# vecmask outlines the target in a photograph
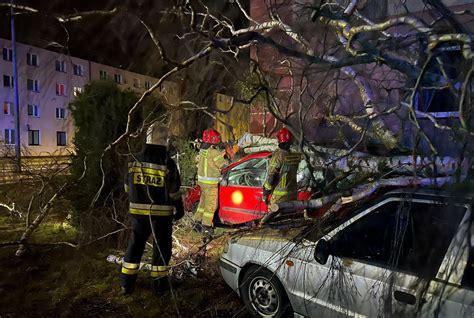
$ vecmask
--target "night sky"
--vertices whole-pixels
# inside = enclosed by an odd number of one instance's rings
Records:
[[[136,17],[141,16],[155,31],[163,42],[171,57],[179,58],[179,44],[175,35],[186,31],[178,18],[170,15],[164,18],[161,12],[173,5],[176,1],[168,0],[104,0],[100,1],[86,0],[35,0],[23,1],[17,0],[16,3],[33,7],[39,10],[41,14],[29,14],[17,16],[16,20],[17,36],[17,41],[83,58],[137,72],[157,76],[162,70],[163,65],[158,62],[159,55],[147,33]],[[94,10],[110,10],[116,6],[126,7],[125,12],[112,16],[95,16],[86,18],[79,22],[68,23],[63,25],[50,16],[60,14],[70,14],[76,12]],[[230,16],[237,22],[241,20],[236,5],[223,0],[215,0],[215,10]],[[3,8],[1,14],[0,37],[10,39],[10,28],[9,9]]]

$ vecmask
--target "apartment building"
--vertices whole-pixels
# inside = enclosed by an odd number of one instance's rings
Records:
[[[16,47],[18,74],[20,134],[22,156],[51,156],[68,155],[73,153],[74,124],[68,109],[69,103],[80,93],[88,82],[95,80],[113,80],[123,89],[129,89],[140,94],[157,82],[156,78],[124,70],[28,45],[17,43]],[[2,110],[0,114],[0,155],[13,154],[16,140],[16,120],[14,90],[12,47],[11,41],[0,38],[0,47],[2,51],[2,57],[0,61],[0,71],[3,81],[0,87],[0,101],[2,105]],[[173,82],[165,81],[157,92],[162,95],[167,104],[172,105],[179,103],[180,90],[179,85]]]
[[[297,117],[300,102],[311,106],[311,111],[305,115],[305,136],[308,140],[324,145],[345,146],[342,142],[344,138],[353,144],[359,140],[361,135],[348,126],[331,124],[324,118],[330,104],[335,113],[353,117],[366,112],[360,94],[360,89],[346,74],[329,74],[316,68],[311,69],[311,63],[287,56],[273,45],[260,44],[249,49],[251,60],[257,60],[262,71],[267,74],[277,102],[284,114],[294,114],[288,120],[298,127],[299,121]],[[459,104],[454,97],[451,87],[439,87],[425,88],[414,97],[413,105],[417,113],[417,123],[428,137],[419,141],[417,133],[418,129],[411,121],[406,107],[399,107],[398,112],[380,116],[383,123],[406,149],[418,149],[423,153],[428,154],[432,152],[431,144],[441,153],[450,155],[463,151],[460,143],[452,142],[460,138],[446,129],[439,129],[433,121],[435,117],[438,124],[448,127],[459,127]],[[250,0],[250,15],[253,21],[262,24],[268,21],[278,13],[280,19],[305,38],[312,50],[321,55],[341,47],[339,42],[323,24],[313,21],[305,6],[313,1],[277,1],[271,4],[264,0]],[[395,106],[406,105],[407,99],[407,88],[414,84],[404,83],[405,79],[398,72],[383,65],[367,64],[354,65],[353,69],[366,79],[373,96],[377,109],[381,113]],[[425,1],[381,0],[366,0],[357,2],[357,9],[360,15],[378,23],[398,16],[411,16],[422,20],[428,25],[443,25],[440,21],[440,13],[426,5]],[[461,46],[454,41],[444,44],[445,55],[435,57],[444,64],[444,68],[430,65],[429,73],[447,75],[454,86],[460,87],[461,83],[457,78],[459,71],[470,61],[465,61],[461,54]],[[280,126],[271,113],[265,110],[265,105],[256,103],[250,109],[250,131],[257,134],[272,135]],[[469,13],[474,10],[474,2],[467,0],[443,0],[442,4],[454,12],[457,23],[470,33],[474,30],[474,21]],[[284,33],[275,29],[267,33],[275,42],[283,46],[299,48],[299,44]],[[401,25],[389,31],[401,38],[412,36],[415,32],[411,26]],[[410,44],[415,51],[417,41],[411,44],[407,40],[393,56],[403,56],[403,50],[407,51]],[[375,33],[366,36],[374,43],[377,41]],[[347,6],[350,1],[336,0],[341,6]],[[362,20],[352,19],[351,24],[360,25]],[[395,46],[387,51],[396,51]],[[371,140],[374,144],[380,140]],[[330,34],[321,38],[322,34]],[[421,59],[417,63],[424,64]],[[305,87],[305,81],[310,84]],[[430,139],[430,144],[424,139]]]

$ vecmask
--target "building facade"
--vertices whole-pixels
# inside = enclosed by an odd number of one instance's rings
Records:
[[[2,57],[0,61],[0,73],[3,81],[0,87],[0,101],[2,105],[0,116],[0,155],[14,155],[17,135],[16,124],[17,117],[20,123],[20,141],[22,156],[58,156],[69,155],[73,153],[74,124],[68,109],[69,103],[80,93],[88,82],[96,80],[111,80],[116,82],[121,89],[128,89],[137,93],[142,93],[157,82],[156,78],[124,70],[20,43],[16,44],[19,98],[19,112],[18,117],[15,110],[12,45],[10,40],[0,39],[0,47],[2,51]],[[158,90],[166,104],[173,106],[179,103],[180,90],[178,84],[165,81]]]
[[[350,127],[332,119],[328,115],[336,114],[352,118],[362,115],[366,117],[364,103],[361,97],[359,86],[355,85],[348,75],[311,67],[309,62],[287,56],[274,46],[263,43],[251,48],[250,55],[252,60],[258,61],[260,69],[266,75],[278,106],[283,114],[294,114],[285,118],[298,129],[300,124],[297,118],[299,103],[310,109],[304,118],[305,136],[308,140],[317,144],[342,147],[355,144],[361,135]],[[372,93],[372,98],[378,112],[382,114],[379,119],[405,149],[419,148],[422,153],[432,153],[428,140],[443,154],[451,154],[461,151],[460,144],[453,141],[460,139],[454,134],[436,127],[432,119],[435,118],[438,124],[448,127],[459,127],[459,103],[453,102],[451,87],[431,89],[425,89],[414,98],[413,105],[416,111],[417,121],[428,138],[418,138],[417,129],[410,120],[407,104],[407,94],[411,84],[401,78],[400,73],[385,66],[372,63],[352,66],[353,71],[367,82],[365,90]],[[315,23],[304,4],[311,5],[313,1],[277,1],[271,4],[264,0],[250,0],[250,15],[253,21],[261,25],[269,21],[278,14],[278,18],[304,37],[315,56],[322,56],[341,47],[337,37],[323,37],[318,35],[326,34],[333,35],[333,29],[327,29],[323,23]],[[390,18],[402,16],[412,16],[422,20],[428,25],[437,25],[440,14],[434,10],[428,10],[424,1],[380,0],[360,0],[357,5],[358,13],[374,22],[385,21]],[[469,61],[463,61],[459,43],[448,43],[442,48],[449,52],[438,58],[449,67],[442,70],[435,67],[429,69],[432,74],[444,74],[448,68],[448,79],[457,87],[460,82],[456,77]],[[263,104],[250,107],[250,131],[262,135],[272,135],[280,126]],[[474,28],[474,21],[469,13],[474,9],[474,2],[466,0],[442,0],[443,4],[455,13],[456,20],[470,34]],[[284,47],[299,48],[299,44],[283,32],[275,28],[265,33],[275,42]],[[414,31],[404,26],[398,26],[389,30],[395,34],[413,35]],[[377,34],[363,35],[374,44],[377,40]],[[365,139],[376,145],[380,141],[370,137]],[[350,1],[334,1],[345,7]],[[359,26],[362,22],[354,18],[354,26]],[[397,113],[388,111],[398,106]],[[363,128],[364,122],[355,122]],[[305,81],[311,83],[305,87]]]

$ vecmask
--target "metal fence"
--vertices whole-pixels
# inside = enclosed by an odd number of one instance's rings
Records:
[[[5,157],[0,159],[0,184],[17,183],[24,180],[30,180],[40,176],[45,176],[53,174],[66,175],[70,173],[70,168],[72,157],[70,156],[39,156],[37,157],[23,157],[21,160],[21,172],[18,172],[17,165],[15,158]]]

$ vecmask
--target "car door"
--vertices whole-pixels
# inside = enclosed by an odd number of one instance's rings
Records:
[[[398,213],[407,217],[406,227],[401,229],[403,235],[399,240],[399,245],[403,251],[398,257],[397,262],[393,265],[395,269],[390,294],[392,301],[392,316],[400,317],[419,316],[439,316],[440,303],[445,303],[447,294],[442,292],[448,285],[439,283],[438,273],[442,264],[448,262],[452,264],[456,263],[453,258],[446,260],[447,253],[460,243],[455,238],[459,230],[461,222],[466,216],[467,210],[465,206],[450,203],[443,200],[431,200],[414,198],[413,200],[403,202],[402,211]]]
[[[303,307],[307,316],[342,317],[352,316],[363,317],[372,317],[385,316],[390,310],[390,301],[384,301],[384,294],[388,289],[390,282],[388,278],[392,273],[383,264],[389,262],[390,256],[390,240],[392,225],[390,215],[397,205],[397,201],[387,199],[363,211],[347,221],[325,236],[337,252],[330,255],[325,264],[319,264],[314,257],[314,248],[306,252],[306,261],[302,266],[305,274],[298,279],[299,294],[304,298]]]
[[[443,205],[436,204],[430,207],[430,215],[437,221],[424,223],[431,223],[431,230],[437,231],[438,238],[429,241],[431,251],[444,252],[444,246],[439,246],[437,242],[446,240],[450,245],[438,270],[435,278],[431,279],[429,286],[420,294],[421,301],[416,313],[419,317],[474,317],[474,247],[472,243],[474,238],[474,231],[472,227],[471,206],[460,202],[449,202]],[[425,255],[418,255],[425,265],[434,263]],[[443,224],[442,228],[436,229],[436,224]],[[452,231],[455,231],[454,239],[450,238]],[[462,219],[459,226],[457,226],[461,217]]]
[[[263,185],[266,175],[268,161],[268,157],[253,158],[243,162],[228,170],[221,181],[219,192],[219,217],[224,223],[237,224],[246,222],[261,218],[267,212],[267,206],[262,200],[262,191]]]
[[[304,301],[303,307],[308,315],[322,314],[331,317],[356,316],[376,317],[381,316],[415,316],[426,301],[428,287],[439,267],[459,223],[461,214],[451,213],[447,214],[432,208],[431,202],[419,202],[414,204],[412,199],[390,198],[364,211],[340,226],[326,236],[330,243],[333,254],[324,265],[308,259],[310,253],[306,252],[306,262],[302,263],[304,274],[298,280],[299,294]],[[444,233],[440,234],[441,223]]]

